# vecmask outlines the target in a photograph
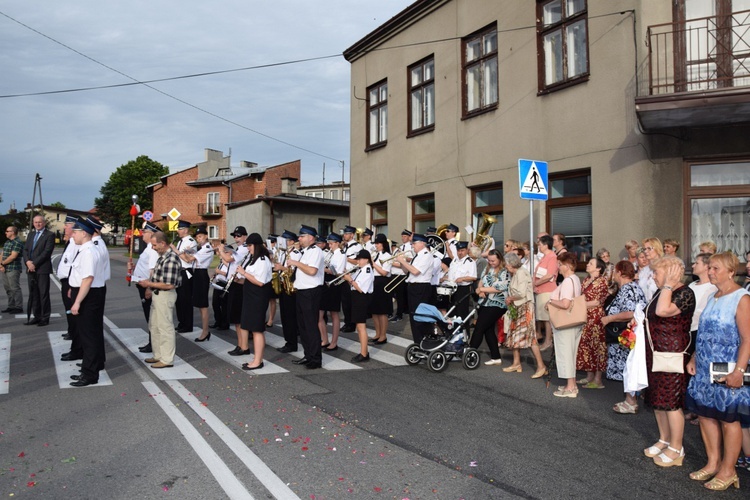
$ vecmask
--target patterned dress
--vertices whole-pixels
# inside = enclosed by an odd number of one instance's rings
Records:
[[[750,427],[750,385],[735,389],[729,388],[722,384],[711,383],[709,371],[711,362],[736,362],[740,343],[740,338],[736,320],[736,310],[741,298],[749,294],[745,289],[740,289],[716,299],[713,294],[709,296],[708,302],[700,318],[695,355],[696,363],[696,375],[691,378],[685,403],[687,409],[699,415],[725,422],[740,421],[742,427]]]
[[[669,318],[657,316],[656,311],[657,303],[662,292],[658,290],[654,295],[646,311],[648,326],[654,351],[675,352],[684,351],[688,346],[690,339],[690,328],[695,307],[695,297],[691,288],[683,286],[672,291],[672,301],[680,310],[679,314]],[[646,405],[656,410],[671,411],[683,408],[687,388],[688,376],[686,372],[681,374],[677,373],[655,372],[651,370],[653,355],[650,344],[646,344],[646,362],[649,385],[645,392],[645,401]],[[684,355],[684,364],[687,364],[688,357]]]
[[[522,297],[522,299],[515,302],[517,313],[517,317],[512,320],[507,312],[506,314],[506,338],[505,347],[513,349],[528,348],[537,343],[535,327],[535,322],[533,302],[533,287],[531,277],[528,271],[524,267],[517,269],[510,283],[508,295],[513,296]]]
[[[612,303],[607,311],[608,315],[613,315],[627,311],[635,311],[639,303],[645,306],[647,301],[642,290],[636,281],[631,281],[621,287]],[[630,350],[619,344],[610,344],[607,348],[607,360],[606,379],[623,381],[623,373]]]
[[[577,370],[589,372],[605,371],[607,366],[607,354],[604,327],[601,321],[604,314],[602,305],[608,294],[607,280],[603,275],[593,279],[587,277],[582,286],[582,291],[587,301],[598,301],[600,305],[594,308],[587,308],[587,321],[583,329],[577,353]]]

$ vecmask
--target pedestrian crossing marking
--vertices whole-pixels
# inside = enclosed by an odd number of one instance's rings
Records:
[[[27,314],[23,313],[19,314],[15,314],[13,317],[16,319],[25,319],[27,318]],[[49,318],[60,318],[62,314],[58,313],[51,313]],[[32,313],[32,315],[28,317],[31,318],[35,318]]]
[[[209,353],[238,368],[241,368],[242,363],[246,362],[250,363],[254,358],[254,354],[247,356],[230,356],[227,351],[234,349],[235,345],[220,338],[216,335],[212,335],[210,340],[202,342],[196,344]],[[241,370],[250,375],[260,375],[280,373],[285,373],[289,371],[264,359],[264,368],[253,370]],[[184,338],[191,340],[200,335],[201,329],[196,329],[192,332],[179,334]]]
[[[322,367],[323,369],[335,371],[361,369],[361,367],[337,358],[323,352],[322,355]],[[266,344],[274,348],[284,347],[285,343],[285,339],[282,337],[272,333],[266,332]],[[301,346],[298,350],[299,351],[288,353],[296,358],[301,358],[304,356],[304,352]]]
[[[406,348],[413,343],[413,340],[391,334],[387,334],[386,336],[389,344],[395,345]],[[367,327],[368,336],[375,337],[377,334],[375,330]]]
[[[70,346],[69,341],[65,341],[62,337],[67,331],[51,331],[47,333],[52,351],[58,382],[60,389],[70,389],[75,388],[69,384],[72,382],[71,376],[80,374],[80,369],[76,364],[81,360],[67,361],[61,361],[60,356],[68,351]],[[109,386],[114,385],[106,370],[99,371],[99,379],[97,384],[86,386],[87,387]]]
[[[10,363],[10,357],[11,333],[4,333],[0,335],[0,394],[9,394]]]
[[[168,380],[199,379],[207,377],[191,365],[175,355],[173,362],[174,366],[170,368],[158,369],[150,370],[156,377],[163,381]],[[143,343],[148,337],[147,332],[140,328],[111,328],[112,334],[116,336],[125,346],[129,350],[135,355],[135,357],[142,360],[146,366],[150,366],[144,360],[152,355],[149,353],[141,353],[139,350],[139,344]]]

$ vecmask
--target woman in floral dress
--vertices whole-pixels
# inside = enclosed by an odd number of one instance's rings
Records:
[[[586,377],[577,382],[587,389],[604,389],[602,382],[602,372],[606,370],[607,364],[607,350],[605,340],[604,326],[601,321],[604,314],[603,305],[605,300],[609,293],[607,279],[604,274],[607,268],[605,262],[599,258],[589,259],[586,269],[588,276],[582,284],[582,292],[586,299],[587,307],[587,321],[584,326],[577,353],[577,370],[588,372]]]

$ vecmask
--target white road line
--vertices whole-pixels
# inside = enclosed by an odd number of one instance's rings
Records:
[[[10,333],[0,334],[0,394],[9,394],[10,363],[10,357],[11,335]]]
[[[62,334],[68,333],[65,331],[51,331],[47,333],[52,351],[59,387],[62,389],[72,389],[70,376],[80,374],[80,368],[75,364],[80,361],[61,361],[60,356],[69,350],[69,342],[62,339]],[[97,384],[85,387],[111,386],[113,383],[106,370],[99,371],[99,379]]]
[[[389,334],[387,334],[388,343],[395,345],[406,348],[413,343],[413,340]],[[377,335],[374,329],[367,328],[368,335],[371,337],[375,337]]]
[[[14,318],[17,319],[26,319],[27,315],[28,314],[21,313],[23,314],[15,314]],[[62,314],[58,313],[51,313],[49,318],[60,318]],[[30,318],[35,318],[33,314],[32,315],[31,313]]]
[[[335,371],[361,369],[361,367],[356,365],[339,359],[333,356],[323,353],[322,356],[322,367],[323,369]],[[266,332],[266,345],[274,348],[285,346],[285,342],[284,338],[270,332]],[[305,355],[302,348],[300,345],[298,351],[290,353],[293,357],[301,358]]]
[[[147,332],[139,328],[118,328],[112,323],[105,319],[112,332],[127,348],[136,358],[141,360],[146,365],[144,360],[152,355],[149,353],[142,353],[138,350],[139,344],[144,344],[148,337]],[[206,376],[180,358],[175,356],[172,368],[168,368],[153,370],[154,375],[161,380],[192,379],[206,378]]]
[[[254,499],[251,494],[224,462],[195,428],[193,424],[176,408],[165,394],[161,392],[155,382],[143,382],[144,386],[154,400],[163,410],[203,462],[230,499]]]
[[[263,461],[249,449],[245,443],[228,427],[181,384],[176,381],[166,382],[188,406],[195,411],[202,420],[212,428],[215,433],[235,454],[277,500],[298,500],[299,498]]]
[[[289,372],[287,370],[266,360],[263,361],[264,365],[263,369],[251,370],[241,370],[241,365],[246,362],[250,363],[254,359],[254,355],[244,356],[230,356],[227,351],[234,349],[234,345],[214,335],[207,341],[201,342],[195,344],[203,349],[231,365],[236,367],[249,375],[263,375]],[[196,337],[200,336],[201,329],[197,329],[192,332],[179,334],[183,337],[192,341]]]
[[[368,348],[369,355],[373,359],[386,364],[394,366],[405,366],[407,364],[403,356],[382,350],[376,346],[370,345]],[[360,343],[340,336],[338,340],[338,345],[345,350],[355,353],[360,353]]]

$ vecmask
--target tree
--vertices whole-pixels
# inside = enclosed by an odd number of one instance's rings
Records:
[[[58,201],[52,203],[48,206],[53,207],[63,209],[67,208],[66,207],[62,202]]]
[[[153,207],[153,201],[148,194],[146,187],[151,184],[156,183],[163,176],[169,173],[169,168],[143,155],[120,166],[110,177],[100,190],[102,196],[95,199],[95,206],[97,210],[97,216],[105,223],[119,226],[130,227],[130,209],[132,205],[132,195],[138,195],[138,203],[142,211],[149,210]]]

